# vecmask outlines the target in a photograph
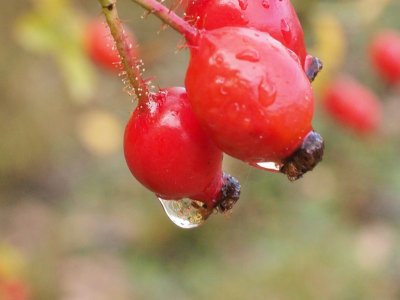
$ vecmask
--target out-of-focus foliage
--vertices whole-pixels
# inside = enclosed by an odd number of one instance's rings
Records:
[[[72,99],[79,101],[84,101],[93,96],[94,91],[93,72],[93,68],[88,62],[85,54],[83,50],[83,35],[85,32],[85,21],[79,11],[74,9],[69,1],[63,0],[35,0],[33,9],[20,16],[15,26],[17,40],[25,49],[55,58],[60,67],[61,72],[69,89]]]
[[[135,105],[123,89],[120,79],[91,64],[84,51],[82,40],[86,22],[101,14],[97,1],[47,0],[2,2],[0,62],[0,137],[0,277],[13,276],[25,281],[35,299],[273,299],[285,300],[302,299],[400,299],[400,155],[400,88],[386,86],[369,64],[367,48],[373,34],[384,27],[400,30],[400,2],[396,0],[361,0],[337,1],[299,0],[294,3],[301,17],[310,51],[323,59],[325,67],[314,83],[317,99],[314,127],[326,138],[325,159],[314,171],[295,183],[289,183],[284,176],[259,171],[227,157],[223,168],[240,179],[243,189],[242,198],[230,216],[214,216],[201,228],[187,232],[176,227],[165,216],[155,197],[134,180],[125,164],[122,152],[122,129]],[[188,55],[184,50],[176,51],[183,40],[171,30],[163,30],[160,22],[151,16],[142,19],[143,10],[129,1],[118,0],[122,21],[137,35],[147,76],[155,76],[154,84],[164,87],[183,84]],[[338,73],[349,73],[377,92],[384,108],[384,121],[377,136],[361,138],[334,123],[322,110],[319,102],[325,88]]]

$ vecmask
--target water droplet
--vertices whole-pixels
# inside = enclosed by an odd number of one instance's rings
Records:
[[[247,16],[243,14],[241,14],[240,17],[242,21],[243,24],[241,25],[247,25],[249,22],[249,20]]]
[[[291,29],[289,25],[286,21],[287,20],[282,19],[281,22],[281,32],[283,36],[283,37],[287,43],[290,43],[292,38],[291,31]]]
[[[225,78],[221,76],[217,76],[215,80],[215,84],[219,85],[220,86],[219,90],[221,95],[227,95],[228,93],[227,86],[226,88],[225,82]]]
[[[290,55],[293,59],[294,60],[298,63],[300,64],[300,60],[298,56],[295,52],[288,48],[287,49]]]
[[[212,212],[212,210],[208,210],[202,206],[205,205],[201,202],[189,199],[173,200],[165,200],[161,198],[158,198],[165,212],[170,220],[180,228],[188,229],[195,228],[203,224],[207,219]]]
[[[248,0],[238,0],[239,5],[242,10],[246,10],[246,9],[248,5]]]
[[[254,163],[249,163],[251,166],[268,171],[273,172],[279,172],[282,166],[282,164],[275,162],[256,162]]]
[[[262,0],[262,6],[267,9],[271,6],[270,5],[269,0]]]
[[[224,61],[224,59],[222,55],[221,54],[217,54],[215,58],[215,61],[217,65],[222,65]]]
[[[264,79],[260,82],[258,89],[259,93],[259,100],[260,104],[264,106],[268,106],[272,104],[275,101],[277,93],[276,87],[272,84]]]
[[[258,51],[254,49],[246,49],[236,54],[236,58],[242,60],[246,60],[252,62],[257,62],[260,60]]]

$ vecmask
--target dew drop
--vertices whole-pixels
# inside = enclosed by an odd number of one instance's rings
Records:
[[[224,63],[224,59],[222,55],[221,54],[217,54],[215,58],[215,63],[218,65],[222,65]]]
[[[248,5],[248,0],[238,0],[239,5],[242,10],[246,10],[246,9]]]
[[[212,211],[203,208],[203,203],[201,202],[189,199],[173,200],[165,200],[159,197],[158,198],[165,212],[170,220],[176,225],[181,228],[185,229],[189,229],[198,227],[204,223],[210,215]]]
[[[274,103],[277,94],[276,87],[272,84],[265,80],[262,80],[259,85],[258,89],[259,95],[259,100],[260,104],[264,106],[268,106]]]
[[[283,37],[287,43],[290,43],[292,38],[291,31],[291,29],[289,25],[286,21],[287,20],[282,19],[281,22],[281,32],[283,36]]]
[[[270,5],[269,0],[262,0],[262,6],[267,9],[271,6]]]
[[[225,78],[221,76],[217,76],[215,80],[215,82],[218,86],[219,84],[219,91],[221,95],[227,95],[228,93],[227,86],[226,88],[225,82]]]
[[[236,58],[242,60],[244,60],[252,62],[257,62],[260,60],[258,51],[254,49],[246,49],[236,54]]]
[[[274,162],[255,162],[253,163],[249,163],[251,166],[268,171],[273,172],[279,172],[282,166],[282,164]]]

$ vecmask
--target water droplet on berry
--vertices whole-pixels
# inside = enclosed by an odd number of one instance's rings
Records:
[[[271,6],[270,5],[269,0],[262,0],[262,6],[267,9]]]
[[[282,164],[275,162],[257,162],[255,163],[250,163],[251,166],[268,171],[273,172],[279,172],[282,166]]]
[[[246,10],[246,9],[248,5],[248,0],[238,0],[239,5],[242,10]]]
[[[225,85],[225,78],[221,76],[217,76],[215,80],[215,84],[219,85],[220,86],[219,90],[221,95],[227,95],[228,93],[228,91]]]
[[[298,56],[295,52],[288,48],[287,49],[290,55],[293,59],[294,60],[298,63],[300,64],[300,60]]]
[[[221,54],[217,54],[215,58],[215,61],[217,65],[222,65],[224,61],[224,59],[222,55]]]
[[[268,106],[275,102],[277,92],[275,86],[269,82],[264,79],[260,83],[258,88],[259,94],[259,101],[261,105],[266,106]]]
[[[189,199],[173,200],[165,200],[161,198],[158,198],[165,212],[170,220],[180,228],[188,229],[195,228],[203,224],[206,220],[210,214],[210,211],[203,207],[203,203],[198,201]]]
[[[290,43],[292,38],[291,29],[289,25],[286,20],[282,19],[281,22],[281,32],[285,41],[288,43]]]
[[[242,60],[244,60],[252,62],[257,62],[260,60],[258,51],[254,49],[246,49],[236,54],[236,58]]]

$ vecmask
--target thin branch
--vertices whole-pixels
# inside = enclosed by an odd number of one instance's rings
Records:
[[[183,35],[184,35],[188,42],[194,41],[198,35],[198,30],[192,26],[171,10],[156,0],[131,0],[139,5],[148,11],[148,12],[153,14],[163,21],[163,22],[171,27]]]
[[[132,88],[140,103],[144,103],[148,100],[149,90],[147,83],[141,78],[140,69],[141,65],[139,64],[131,41],[126,34],[119,18],[116,6],[117,0],[98,0],[102,8],[103,13],[105,17],[111,33],[113,37],[120,56],[122,65],[130,88]]]

